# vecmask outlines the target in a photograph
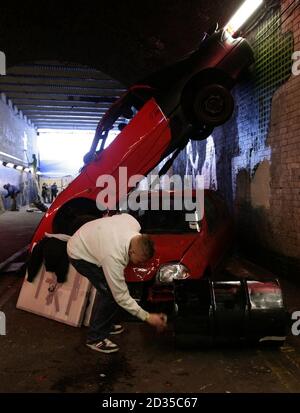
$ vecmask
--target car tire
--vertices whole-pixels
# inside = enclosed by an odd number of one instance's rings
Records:
[[[231,116],[233,112],[234,108],[234,101],[232,96],[230,92],[227,88],[222,85],[218,84],[211,84],[205,86],[196,92],[194,97],[192,106],[193,114],[198,123],[213,127],[219,126],[226,122]]]
[[[226,122],[232,115],[234,107],[234,101],[230,91],[234,83],[232,79],[222,72],[210,70],[211,71],[202,72],[194,76],[185,86],[182,92],[181,103],[183,111],[188,121],[196,128],[201,129],[206,129],[211,128],[210,132],[206,137],[211,133],[213,128]],[[201,139],[205,139],[205,137],[201,137]]]

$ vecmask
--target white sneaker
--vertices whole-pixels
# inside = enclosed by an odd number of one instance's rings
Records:
[[[111,353],[119,351],[119,346],[108,339],[104,339],[104,340],[98,342],[92,343],[86,343],[87,346],[92,349],[99,352],[106,353]]]

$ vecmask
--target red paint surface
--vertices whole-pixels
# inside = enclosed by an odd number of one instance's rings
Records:
[[[76,198],[85,198],[96,200],[100,188],[96,186],[97,179],[104,174],[113,176],[116,180],[118,189],[119,185],[119,167],[127,167],[128,177],[138,174],[144,175],[157,165],[160,160],[163,153],[170,143],[171,135],[167,120],[154,99],[150,99],[121,133],[117,137],[108,148],[103,151],[94,161],[87,165],[76,179],[72,181],[68,187],[62,192],[58,196],[48,210],[41,222],[33,238],[32,243],[37,242],[44,236],[45,232],[52,232],[52,226],[53,220],[58,210],[67,202]],[[128,188],[126,184],[122,189],[123,194],[128,193]],[[112,205],[120,198],[117,190],[116,197]]]

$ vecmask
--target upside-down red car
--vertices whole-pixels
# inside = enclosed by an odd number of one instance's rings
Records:
[[[98,177],[109,175],[114,178],[122,194],[126,195],[131,189],[128,183],[120,189],[119,169],[126,166],[128,179],[137,174],[145,176],[165,158],[172,153],[172,161],[190,139],[204,139],[210,135],[214,127],[222,124],[229,119],[233,111],[234,103],[230,90],[237,82],[241,74],[253,61],[253,52],[244,38],[234,38],[225,30],[217,30],[204,39],[198,50],[180,62],[146,79],[143,84],[132,87],[111,108],[100,121],[90,151],[84,158],[84,165],[79,175],[55,200],[43,218],[33,237],[32,245],[42,239],[46,232],[72,234],[74,230],[74,222],[79,216],[88,214],[99,218],[104,213],[96,206],[96,199],[102,188],[97,185]],[[155,215],[152,210],[140,217],[143,229],[152,233],[157,245],[156,261],[147,268],[127,268],[126,275],[128,283],[138,283],[142,281],[148,287],[143,290],[148,302],[172,301],[177,317],[176,331],[178,336],[189,336],[192,330],[201,336],[216,336],[228,325],[228,319],[234,320],[235,334],[245,337],[242,326],[246,319],[252,327],[254,318],[247,287],[242,281],[239,285],[219,286],[208,281],[203,284],[200,280],[207,277],[220,259],[232,239],[231,221],[223,203],[213,192],[207,191],[205,195],[205,214],[203,220],[192,225],[182,221],[182,212],[175,218],[172,212],[160,211]],[[268,314],[274,310],[274,305],[281,315],[282,304],[280,288],[274,284],[275,293],[264,313]],[[282,325],[280,316],[268,327],[267,337],[275,336],[282,340]],[[115,140],[104,150],[109,131],[117,128],[121,131]],[[117,210],[121,200],[116,190],[116,195],[107,206],[110,210]],[[170,166],[168,161],[163,170]]]
[[[126,167],[128,177],[138,174],[145,176],[168,155],[172,153],[176,155],[185,146],[189,139],[204,139],[211,134],[213,128],[226,122],[232,114],[234,103],[230,90],[237,82],[241,74],[253,61],[253,52],[244,38],[233,38],[226,30],[219,30],[204,39],[198,50],[180,62],[146,79],[143,84],[131,87],[109,110],[100,121],[90,151],[84,158],[85,164],[79,175],[56,199],[49,209],[36,232],[32,242],[40,240],[46,232],[56,231],[68,233],[72,230],[68,227],[73,217],[92,211],[100,216],[95,203],[97,195],[101,189],[96,185],[98,177],[105,174],[110,175],[119,183],[119,167]],[[122,130],[108,148],[104,149],[109,130],[118,128]],[[115,208],[119,201],[117,197],[109,208]],[[121,191],[125,194],[131,189],[125,186]]]

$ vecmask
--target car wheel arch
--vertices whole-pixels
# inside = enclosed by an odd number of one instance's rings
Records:
[[[103,212],[96,207],[96,201],[91,199],[82,197],[73,198],[62,204],[55,215],[53,219],[52,228],[54,233],[63,233],[71,235],[83,224],[94,219],[100,218],[103,216]]]

